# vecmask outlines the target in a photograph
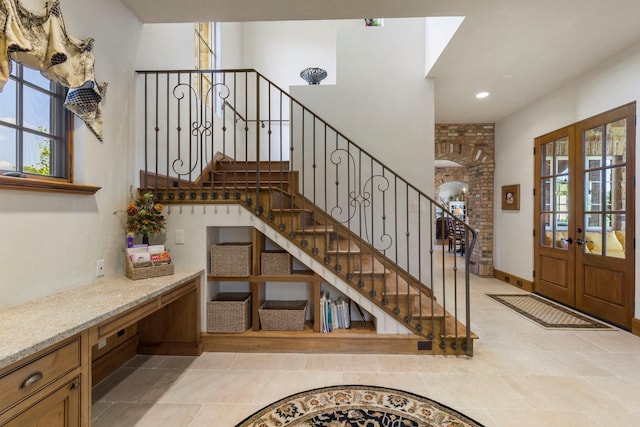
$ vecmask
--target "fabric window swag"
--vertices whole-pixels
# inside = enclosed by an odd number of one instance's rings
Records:
[[[94,70],[93,46],[94,40],[90,38],[83,40],[77,39],[67,34],[58,0],[45,3],[45,9],[36,11],[27,9],[17,0],[0,0],[0,93],[8,80],[11,70],[11,59],[28,67],[40,71],[43,76],[52,81],[69,88],[64,104],[66,108],[81,118],[99,140],[103,141],[101,102],[105,95],[107,82],[98,83],[95,79]]]

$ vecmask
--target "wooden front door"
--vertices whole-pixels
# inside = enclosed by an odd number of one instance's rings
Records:
[[[629,329],[632,321],[635,286],[634,277],[634,190],[635,104],[630,104],[540,137],[535,140],[536,167],[535,282],[535,291],[557,301]]]

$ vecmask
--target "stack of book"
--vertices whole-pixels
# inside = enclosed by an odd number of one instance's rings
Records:
[[[322,332],[330,332],[334,329],[348,329],[351,325],[350,301],[339,297],[333,300],[331,298],[329,292],[322,292],[321,301],[321,308]]]

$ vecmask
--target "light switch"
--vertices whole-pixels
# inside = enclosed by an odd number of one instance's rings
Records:
[[[175,231],[175,243],[178,244],[184,244],[184,230],[180,229]]]

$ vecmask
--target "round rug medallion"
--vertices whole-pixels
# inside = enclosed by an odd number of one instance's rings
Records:
[[[438,426],[455,427],[483,427],[480,423],[444,405],[424,397],[404,391],[381,387],[356,385],[345,385],[320,388],[295,394],[271,404],[248,417],[235,427],[281,427],[286,426],[353,427],[434,427]]]

